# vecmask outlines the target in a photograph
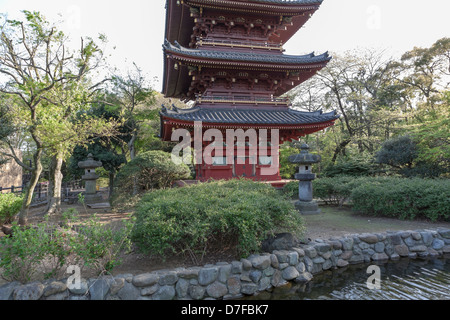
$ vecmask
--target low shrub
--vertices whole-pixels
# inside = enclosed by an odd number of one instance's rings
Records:
[[[365,182],[370,180],[370,178],[364,177],[359,177],[347,176],[343,175],[341,176],[320,178],[313,181],[313,192],[315,197],[320,199],[328,205],[337,205],[342,206],[346,201],[350,199],[353,189],[358,187]]]
[[[380,150],[375,154],[375,160],[377,163],[384,164],[391,166],[395,168],[400,168],[406,166],[411,167],[414,161],[418,156],[418,149],[416,144],[413,140],[409,135],[405,135],[386,140],[381,146]]]
[[[336,205],[342,206],[345,201],[349,200],[353,189],[369,179],[365,177],[357,177],[341,175],[342,176],[330,177],[324,177],[316,179],[312,181],[313,193],[314,198],[322,200],[327,205]],[[294,199],[298,199],[298,189],[299,185],[298,181],[292,181],[285,185],[283,192]]]
[[[402,219],[413,219],[417,218],[428,219],[432,221],[442,220],[449,221],[450,217],[450,180],[446,179],[395,178],[394,177],[385,178],[371,179],[352,190],[351,197],[353,205],[353,209],[361,212],[365,214],[390,217]]]
[[[15,215],[18,214],[21,208],[23,200],[22,196],[11,193],[5,194],[0,193],[0,225],[4,224],[8,224],[12,222]]]
[[[163,151],[156,150],[142,153],[122,167],[117,175],[114,183],[115,189],[113,203],[120,203],[127,202],[130,196],[134,196],[155,189],[162,189],[171,187],[175,180],[190,178],[191,171],[185,163],[175,164],[172,160],[171,154]]]
[[[216,181],[178,188],[154,191],[144,195],[136,210],[136,221],[132,236],[132,240],[145,252],[165,257],[171,254],[189,254],[193,260],[198,262],[200,257],[215,250],[226,250],[231,248],[237,254],[244,256],[260,250],[261,242],[269,236],[279,231],[290,232],[300,235],[303,230],[302,220],[292,203],[271,186],[262,183],[245,180],[232,180],[230,181]]]
[[[290,181],[282,188],[282,192],[287,198],[298,199],[298,192],[299,185],[298,181]]]
[[[5,237],[0,240],[0,268],[2,268],[2,278],[3,278],[9,281],[19,281],[23,283],[30,282],[39,271],[43,271],[39,267],[45,255],[46,247],[51,243],[49,234],[45,230],[44,226],[40,225],[36,228],[22,228],[16,225],[13,225],[12,230],[14,234],[14,237]]]
[[[313,181],[313,196],[323,201],[328,205],[341,205],[347,200],[354,210],[363,214],[396,218],[401,219],[427,219],[433,221],[442,220],[447,222],[450,218],[450,179],[433,179],[386,177],[365,177],[338,176],[320,178]],[[291,182],[284,187],[284,193],[298,199],[298,182]]]
[[[376,176],[385,173],[384,167],[375,161],[372,154],[365,153],[361,154],[350,155],[343,157],[339,157],[335,162],[331,163],[322,163],[322,169],[319,176],[324,177],[351,176],[356,178],[368,176]]]
[[[76,265],[82,269],[86,268],[99,274],[109,271],[121,262],[119,254],[121,250],[131,245],[129,234],[132,226],[129,224],[118,230],[113,230],[101,224],[94,216],[84,224],[74,225],[74,220],[63,227],[52,226],[47,223],[41,223],[35,226],[22,227],[14,224],[12,228],[13,236],[0,239],[0,263],[1,277],[9,281],[17,281],[24,283],[40,278],[46,279],[61,276],[65,267],[69,265]],[[73,212],[69,212],[64,216],[74,219]]]
[[[96,216],[93,217],[77,227],[78,231],[72,236],[71,251],[75,256],[76,260],[74,264],[80,265],[86,267],[99,273],[107,273],[122,263],[120,254],[123,250],[128,251],[131,247],[131,240],[130,236],[133,225],[133,220],[127,221],[122,225],[114,227],[102,224]]]

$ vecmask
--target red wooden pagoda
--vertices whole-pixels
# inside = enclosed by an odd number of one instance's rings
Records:
[[[266,128],[269,133],[266,144],[275,145],[313,133],[333,125],[337,117],[336,113],[302,112],[291,109],[289,100],[279,97],[308,79],[325,66],[331,58],[327,53],[319,55],[310,54],[297,56],[284,54],[283,45],[301,28],[320,6],[321,0],[167,0],[166,7],[167,11],[164,50],[165,66],[163,84],[163,95],[193,102],[191,109],[163,108],[161,112],[161,139],[170,142],[173,131],[180,128],[187,129],[194,135],[194,124],[201,122],[203,131],[213,128],[222,131],[225,138],[226,129],[254,130],[258,132]],[[225,179],[242,176],[255,180],[280,181],[279,169],[267,174],[263,169],[278,162],[279,150],[269,152],[263,156],[253,157],[250,153],[251,143],[240,144],[236,142],[235,147],[235,161],[225,156],[226,143],[223,143],[224,153],[212,154],[213,162],[196,164],[196,180]],[[278,130],[278,140],[273,142],[269,132],[274,129]],[[204,141],[201,148],[206,148],[212,142]],[[243,148],[246,152],[243,158],[238,148]]]

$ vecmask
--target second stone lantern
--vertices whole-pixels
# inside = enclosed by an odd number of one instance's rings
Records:
[[[312,165],[321,161],[321,156],[309,153],[309,146],[306,144],[302,144],[300,154],[293,155],[289,157],[289,162],[299,165],[299,172],[295,175],[295,179],[299,180],[299,200],[295,204],[296,209],[303,215],[307,215],[320,214],[321,212],[316,201],[313,198],[313,192],[312,181],[317,177],[311,170]]]
[[[97,190],[96,180],[100,177],[95,173],[95,169],[102,166],[102,161],[95,161],[92,154],[89,154],[86,160],[78,163],[78,166],[83,169],[85,169],[85,174],[81,177],[85,182],[85,190],[84,195],[86,203],[90,203],[101,202],[103,198],[101,194]]]

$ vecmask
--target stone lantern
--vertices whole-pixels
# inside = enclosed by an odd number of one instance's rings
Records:
[[[96,180],[100,177],[95,173],[95,169],[102,166],[102,161],[95,161],[92,154],[88,154],[87,160],[79,162],[78,165],[80,168],[85,169],[85,174],[81,177],[85,182],[85,191],[84,195],[86,203],[90,203],[97,202],[102,200],[102,196],[97,191]]]
[[[295,179],[299,180],[299,200],[295,204],[296,209],[300,211],[301,214],[306,215],[318,214],[322,211],[318,207],[317,202],[313,200],[313,194],[312,181],[317,177],[311,170],[312,165],[321,161],[321,157],[318,155],[314,155],[309,153],[309,147],[307,144],[303,144],[300,149],[301,149],[300,154],[293,155],[289,157],[289,161],[299,165],[299,172],[295,175]]]

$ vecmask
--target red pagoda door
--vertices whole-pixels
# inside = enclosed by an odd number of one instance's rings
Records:
[[[236,177],[240,177],[251,178],[256,176],[256,161],[255,157],[251,157],[247,156],[243,157],[236,156],[235,159],[233,166],[233,175]]]

